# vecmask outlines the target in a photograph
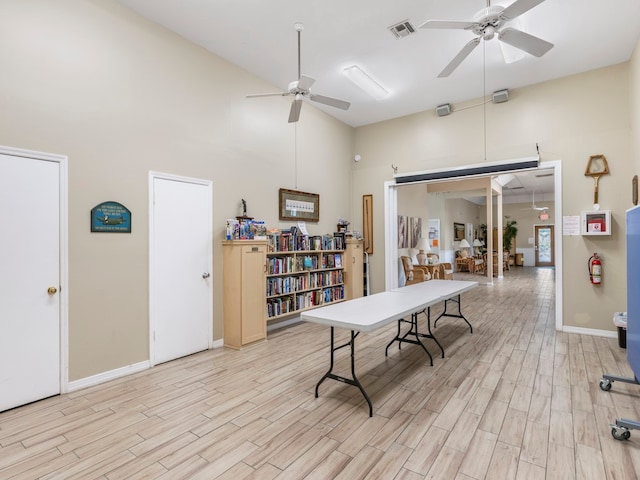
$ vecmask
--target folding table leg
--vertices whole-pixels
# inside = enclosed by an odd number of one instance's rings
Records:
[[[418,313],[412,313],[410,321],[402,319],[398,320],[397,334],[386,347],[385,352],[385,356],[388,356],[388,349],[393,343],[397,341],[400,349],[403,342],[421,346],[429,357],[431,366],[433,366],[433,359],[429,351],[419,338],[426,335],[418,333],[417,318]],[[401,336],[401,322],[410,323],[410,329],[405,334]],[[414,339],[406,338],[410,335],[416,338]]]
[[[446,299],[445,302],[445,307],[444,312],[439,315],[434,322],[434,329],[437,325],[437,321],[444,316],[457,318],[461,318],[466,322],[470,329],[470,333],[473,333],[473,329],[470,323],[464,316],[461,312],[461,297],[462,296],[458,295],[454,298]],[[457,313],[448,313],[448,303],[452,302],[457,304]]]
[[[331,338],[330,361],[330,368],[320,380],[315,387],[315,398],[318,398],[318,394],[319,386],[323,383],[325,379],[329,378],[354,386],[358,387],[365,399],[369,407],[369,416],[372,417],[373,413],[372,402],[358,379],[355,372],[355,338],[359,335],[355,331],[351,330],[351,334],[350,341],[334,348],[334,327],[331,327]],[[350,350],[351,370],[352,378],[344,377],[333,373],[334,363],[334,352],[346,346],[350,346]]]
[[[438,341],[436,337],[433,334],[431,330],[430,308],[429,306],[427,309],[426,317],[427,315],[427,320],[428,334],[420,334],[420,336],[433,339],[440,349],[441,351],[442,358],[446,357],[445,356],[444,350],[442,346]]]

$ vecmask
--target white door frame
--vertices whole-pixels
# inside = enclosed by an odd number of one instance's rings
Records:
[[[153,267],[155,250],[153,234],[154,228],[154,202],[153,196],[155,179],[169,180],[200,185],[207,187],[208,195],[208,202],[213,213],[213,181],[152,171],[149,171],[148,179],[149,193],[149,358],[150,366],[155,366],[155,343],[153,337],[153,333],[155,329],[155,317],[153,292],[155,291],[153,283],[155,273]],[[213,308],[213,281],[209,283],[208,294],[208,314],[209,318],[207,334],[208,338],[208,349],[213,348],[213,320],[212,316]],[[213,219],[211,214],[208,220],[208,228],[209,236],[208,243],[213,247],[213,235],[212,231]],[[212,256],[213,254],[211,247],[208,253],[208,271],[212,274],[211,278],[213,278]]]
[[[59,167],[59,233],[60,263],[59,267],[60,283],[59,293],[60,343],[60,393],[67,393],[69,380],[68,337],[68,303],[69,293],[68,270],[68,156],[3,146],[0,146],[0,154],[8,155],[32,160],[47,161],[58,163]]]
[[[385,290],[398,287],[397,224],[397,188],[403,185],[392,181],[384,182],[385,248]],[[555,308],[556,330],[563,331],[563,283],[562,238],[555,241]],[[553,217],[557,226],[562,215],[562,166],[560,160],[539,162],[538,169],[554,169],[554,208]]]

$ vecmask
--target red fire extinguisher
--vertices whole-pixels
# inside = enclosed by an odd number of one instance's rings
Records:
[[[592,284],[597,285],[601,284],[602,278],[602,263],[600,258],[599,258],[597,253],[595,253],[589,258],[588,263],[589,277]]]

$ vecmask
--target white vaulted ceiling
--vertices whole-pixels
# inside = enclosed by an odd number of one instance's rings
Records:
[[[511,89],[627,61],[640,35],[640,0],[546,0],[519,17],[521,30],[553,43],[554,47],[541,58],[528,55],[517,63],[505,64],[497,39],[481,43],[448,78],[437,78],[438,74],[474,35],[471,31],[418,29],[419,25],[429,19],[468,20],[487,5],[485,0],[303,0],[119,0],[144,16],[271,83],[275,90],[286,90],[289,83],[297,78],[297,43],[294,23],[301,22],[305,27],[302,36],[302,73],[316,78],[312,92],[352,102],[348,112],[318,104],[313,105],[351,126],[359,126],[434,108],[439,104],[466,101],[505,88]],[[356,63],[382,84],[391,94],[388,98],[378,101],[369,96],[349,81],[343,74],[344,68]],[[398,40],[387,28],[406,19],[416,28],[415,33]],[[483,87],[483,53],[486,53],[486,85]],[[494,0],[493,4],[510,5],[512,0]]]

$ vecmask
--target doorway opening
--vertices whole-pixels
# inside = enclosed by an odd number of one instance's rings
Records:
[[[398,286],[398,271],[399,267],[398,260],[397,231],[398,201],[398,189],[408,182],[400,184],[395,180],[384,183],[385,219],[385,289],[389,290]],[[536,170],[549,170],[553,172],[554,197],[553,214],[556,223],[562,218],[562,191],[561,160],[540,162]],[[563,326],[562,310],[563,312],[562,291],[562,242],[554,242],[553,248],[556,282],[555,309],[556,327],[559,331]],[[502,216],[502,204],[501,201],[498,205],[498,216]],[[438,181],[450,181],[456,178],[439,178]],[[485,175],[474,178],[486,178],[492,175]]]

